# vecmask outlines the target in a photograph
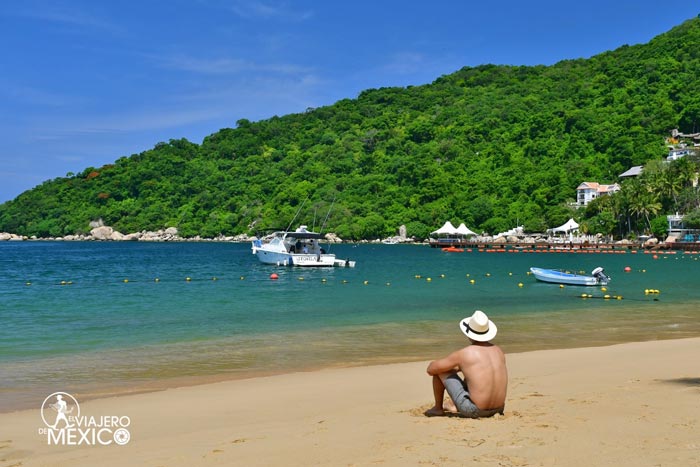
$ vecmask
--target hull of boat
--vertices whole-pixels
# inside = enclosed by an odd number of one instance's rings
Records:
[[[257,248],[255,254],[261,263],[268,264],[272,264],[280,266],[317,267],[355,267],[355,261],[341,259],[337,259],[335,255],[329,254],[316,255],[308,254],[293,254],[268,251]]]
[[[258,248],[255,254],[262,263],[290,266],[313,267],[327,267],[335,265],[335,255],[323,254],[319,255],[307,254],[292,254],[266,250],[263,248]]]
[[[602,281],[595,277],[569,273],[561,271],[549,269],[545,269],[532,267],[530,270],[537,280],[544,282],[569,285],[593,286],[606,285],[608,282]]]

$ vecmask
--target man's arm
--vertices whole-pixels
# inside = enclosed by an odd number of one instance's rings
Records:
[[[461,351],[456,351],[445,357],[431,362],[427,369],[427,373],[432,376],[448,372],[459,369],[459,352]]]

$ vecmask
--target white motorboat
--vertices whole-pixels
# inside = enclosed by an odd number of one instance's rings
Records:
[[[323,235],[319,233],[308,231],[306,225],[302,225],[294,231],[277,231],[268,236],[252,241],[252,252],[262,263],[288,266],[311,267],[355,267],[355,261],[336,258],[335,254],[328,253],[318,241],[324,239]]]
[[[547,269],[532,267],[529,270],[535,275],[536,279],[545,282],[570,285],[597,286],[606,286],[611,279],[604,272],[603,267],[598,267],[593,270],[590,275],[577,274],[554,269]]]

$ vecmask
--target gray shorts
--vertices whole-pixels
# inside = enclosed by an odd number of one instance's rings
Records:
[[[454,373],[444,379],[444,385],[447,392],[453,401],[460,415],[470,418],[483,418],[490,417],[498,413],[503,414],[504,408],[502,407],[494,409],[484,410],[479,409],[473,402],[470,397],[466,383],[462,380],[458,374]]]

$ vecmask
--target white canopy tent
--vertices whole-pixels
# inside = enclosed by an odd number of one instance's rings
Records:
[[[440,228],[432,232],[431,233],[431,234],[440,235],[455,235],[458,233],[457,230],[450,221],[446,221],[444,225]]]
[[[477,234],[468,228],[467,229],[466,225],[462,222],[456,230],[456,233],[460,235],[467,236],[476,236]]]
[[[574,232],[578,232],[579,224],[574,221],[571,217],[566,223],[558,227],[551,229],[547,229],[548,233],[552,234],[556,234],[560,232],[566,236],[568,234],[569,241],[572,242],[574,239]]]
[[[547,229],[553,233],[561,232],[566,233],[571,233],[574,231],[578,230],[579,226],[579,224],[574,221],[572,217],[564,224],[558,227],[551,229]]]

